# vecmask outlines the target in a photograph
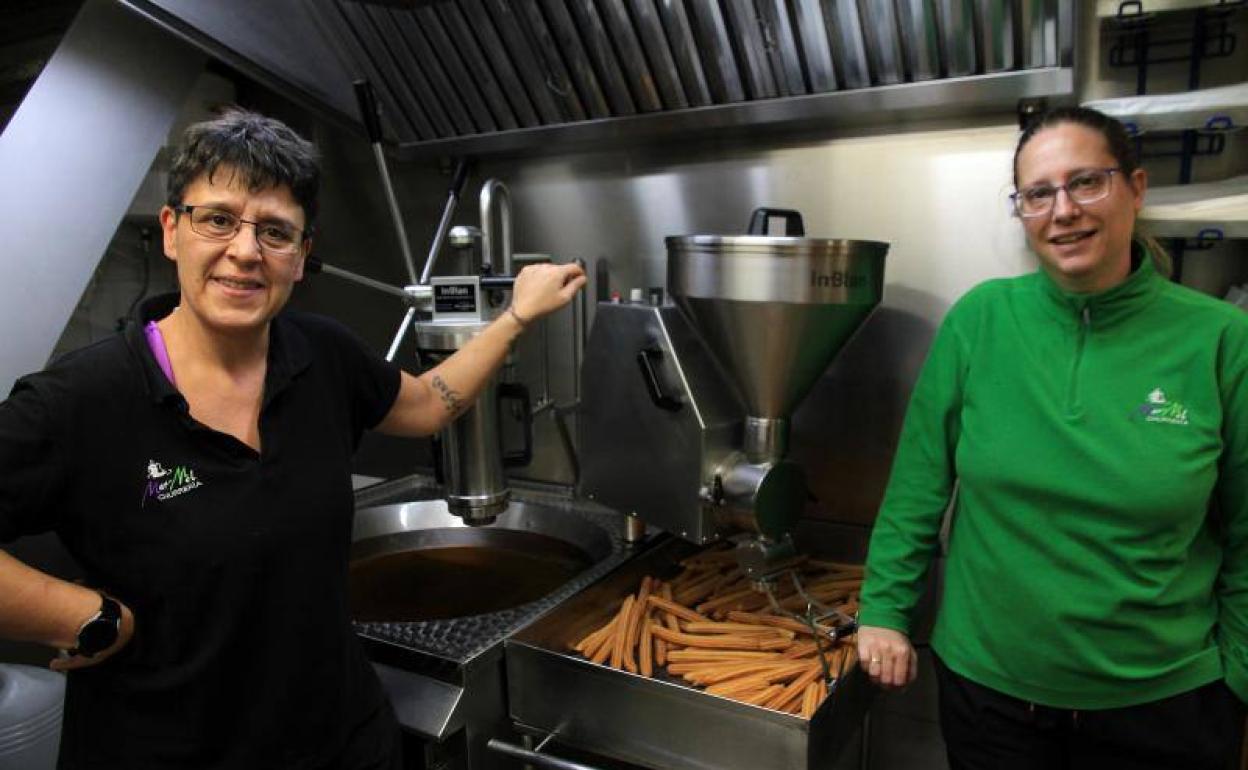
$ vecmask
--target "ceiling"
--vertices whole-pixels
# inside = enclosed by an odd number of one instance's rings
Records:
[[[82,5],[83,0],[5,0],[0,6],[0,131],[2,131],[51,56]]]

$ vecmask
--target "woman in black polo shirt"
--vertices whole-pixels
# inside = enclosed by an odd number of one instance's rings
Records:
[[[0,409],[0,541],[55,530],[85,571],[91,589],[47,577],[0,551],[0,637],[39,642],[67,651],[52,667],[69,672],[60,764],[62,768],[381,768],[398,766],[397,729],[374,674],[351,632],[345,589],[352,511],[350,459],[364,429],[406,436],[431,435],[468,407],[528,323],[565,305],[586,280],[578,266],[532,266],[517,276],[510,308],[460,352],[418,378],[392,367],[332,320],[283,310],[310,250],[320,172],[314,148],[283,124],[253,113],[235,111],[190,128],[170,171],[168,203],[160,213],[165,253],[176,264],[180,293],[146,301],[128,332],[71,354],[42,372],[21,379]]]

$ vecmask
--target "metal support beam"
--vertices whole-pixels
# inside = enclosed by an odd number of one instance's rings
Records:
[[[165,144],[167,135],[204,64],[204,56],[108,0],[88,0],[0,138],[0,329],[5,329],[6,341],[0,348],[0,397],[8,393],[15,378],[44,366],[159,149]]]

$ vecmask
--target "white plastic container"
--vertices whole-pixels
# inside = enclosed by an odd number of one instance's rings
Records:
[[[58,755],[65,688],[65,676],[49,670],[23,665],[0,664],[0,770],[55,770]]]

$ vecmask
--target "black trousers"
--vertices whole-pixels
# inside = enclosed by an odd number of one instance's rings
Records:
[[[1034,705],[983,686],[954,673],[934,655],[938,682],[940,718],[951,770],[1233,770],[1238,767],[1244,728],[1245,706],[1220,680],[1185,693],[1141,705],[1113,709],[1076,711]]]

